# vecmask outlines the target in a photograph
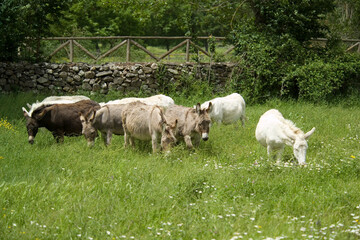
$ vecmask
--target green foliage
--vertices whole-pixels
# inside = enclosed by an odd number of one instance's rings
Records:
[[[252,102],[260,102],[273,97],[290,97],[316,101],[330,100],[339,95],[348,93],[350,89],[358,88],[356,83],[359,75],[358,58],[344,56],[344,49],[340,47],[338,38],[328,35],[329,40],[325,46],[318,46],[308,40],[322,36],[327,28],[322,21],[325,15],[333,9],[333,2],[326,4],[322,1],[312,1],[311,6],[309,1],[297,1],[293,4],[286,1],[248,1],[255,17],[246,20],[243,24],[233,31],[233,41],[236,46],[237,54],[239,58],[239,70],[232,80],[233,87],[244,94]]]
[[[68,5],[68,1],[56,0],[33,0],[29,1],[19,0],[2,0],[0,7],[0,52],[2,52],[0,59],[2,61],[13,61],[18,59],[18,47],[22,46],[24,42],[34,50],[38,55],[40,50],[36,42],[29,41],[25,39],[27,38],[37,39],[42,37],[49,36],[50,25],[54,23],[55,20],[61,16],[61,11],[65,11]]]
[[[91,36],[128,36],[142,34],[139,22],[133,14],[132,8],[124,5],[123,4],[119,5],[119,9],[115,10],[111,5],[99,0],[93,0],[89,1],[77,1],[71,6],[70,10],[67,14],[65,20],[68,20],[68,24],[65,24],[71,28],[67,30],[69,34],[73,34],[73,29],[80,29],[85,32],[86,35]]]
[[[234,88],[255,102],[259,101],[263,101],[271,97],[279,97],[282,93],[282,80],[286,74],[298,65],[302,63],[307,54],[305,49],[295,40],[288,35],[275,36],[261,32],[256,31],[254,27],[244,25],[235,32],[233,38],[237,47],[237,52],[239,65],[239,69],[233,80]]]
[[[293,72],[288,77],[296,78],[299,89],[299,97],[302,98],[314,101],[324,100],[328,99],[330,95],[333,96],[338,89],[342,86],[343,82],[343,76],[339,70],[340,69],[336,69],[336,65],[324,62],[320,60],[321,61],[315,61],[305,65],[298,68]]]
[[[18,1],[8,0],[10,1],[2,1],[2,4],[0,6],[0,52],[2,52],[0,59],[3,61],[8,61],[16,58],[17,50],[18,46],[20,45],[19,40],[23,40],[26,35],[18,26],[20,24],[16,20],[17,16],[21,13],[22,7],[18,5]],[[12,31],[12,34],[7,34]]]
[[[327,21],[329,22],[329,26],[332,32],[333,32],[344,38],[355,38],[355,39],[360,37],[360,31],[358,27],[360,23],[360,2],[357,0],[335,0],[336,7],[334,12],[327,16]]]
[[[254,14],[254,21],[256,26],[260,28],[261,31],[265,31],[277,35],[288,34],[298,41],[302,42],[310,40],[311,38],[322,37],[324,36],[324,32],[328,28],[320,21],[325,18],[326,14],[333,11],[335,6],[334,4],[334,0],[312,0],[278,1],[270,0],[272,1],[252,0],[248,0],[249,4]]]
[[[316,60],[299,67],[295,70],[287,75],[284,81],[284,89],[286,89],[289,83],[296,84],[298,88],[300,98],[312,101],[331,101],[337,96],[344,96],[353,94],[359,92],[360,64],[360,58],[355,55],[352,57],[345,57],[328,60],[320,59]]]
[[[336,41],[329,41],[327,48],[305,47],[291,37],[285,35],[280,37],[267,35],[253,31],[247,35],[242,32],[238,32],[235,38],[237,41],[237,48],[239,59],[239,68],[237,72],[233,77],[232,82],[233,87],[249,99],[249,102],[262,102],[270,98],[278,97],[293,98],[299,98],[311,101],[332,101],[334,97],[349,94],[355,94],[359,89],[359,76],[360,72],[359,63],[359,56],[355,54],[345,54],[339,48]]]
[[[168,70],[166,66],[160,64],[158,69],[156,75],[157,82],[159,86],[159,92],[169,95],[173,95],[188,98],[193,97],[191,98],[196,98],[202,96],[210,95],[213,91],[213,87],[209,83],[209,78],[202,78],[198,76],[202,75],[196,71],[200,71],[195,65],[194,70],[191,74],[187,73],[181,73],[179,77],[176,80],[171,78],[168,74]]]

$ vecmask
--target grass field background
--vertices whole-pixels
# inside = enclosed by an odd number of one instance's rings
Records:
[[[358,239],[360,235],[360,138],[360,107],[347,104],[313,104],[301,102],[273,100],[264,104],[247,106],[246,112],[248,119],[244,128],[240,126],[214,124],[211,129],[209,141],[201,143],[195,151],[188,151],[183,143],[175,147],[169,155],[151,153],[151,142],[139,143],[135,148],[123,149],[123,136],[114,136],[111,145],[107,148],[99,138],[91,150],[83,137],[65,138],[64,144],[56,144],[51,134],[43,128],[36,137],[34,145],[28,144],[24,118],[20,107],[44,97],[31,94],[0,95],[0,239],[283,239]],[[259,117],[270,108],[278,109],[305,132],[316,126],[316,131],[308,142],[307,167],[296,166],[291,148],[287,147],[283,155],[283,163],[278,165],[268,160],[265,149],[255,139],[254,132]],[[178,104],[191,106],[206,99],[196,97],[188,99],[172,96]],[[95,101],[111,100],[96,95]]]

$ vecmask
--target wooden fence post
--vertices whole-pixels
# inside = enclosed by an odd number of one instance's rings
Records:
[[[127,39],[127,43],[126,54],[126,61],[127,63],[130,62],[130,39]]]
[[[190,51],[189,53],[190,49],[190,39],[187,39],[186,42],[186,61],[188,64],[190,57]]]
[[[73,40],[69,40],[69,56],[70,62],[73,62],[74,50]]]

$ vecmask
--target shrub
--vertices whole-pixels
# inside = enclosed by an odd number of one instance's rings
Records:
[[[291,73],[289,74],[291,78],[295,78],[299,88],[299,97],[303,99],[314,101],[325,100],[332,94],[342,86],[343,80],[342,72],[336,70],[334,64],[329,63],[325,63],[321,60],[312,62],[303,66],[301,66]]]
[[[159,86],[159,92],[170,95],[175,95],[185,97],[193,97],[207,95],[211,95],[214,87],[210,85],[210,81],[211,75],[203,77],[201,73],[197,72],[201,70],[194,67],[194,71],[190,73],[181,73],[180,78],[175,79],[168,73],[166,65],[159,65],[159,67],[156,74],[157,82]]]
[[[303,46],[289,35],[275,36],[255,31],[250,28],[244,26],[241,30],[236,32],[234,36],[238,58],[239,70],[235,75],[233,81],[234,88],[255,102],[264,101],[271,97],[278,97],[282,96],[282,88],[283,90],[282,80],[285,76],[299,65],[303,63],[305,58],[309,54]]]
[[[294,92],[294,89],[297,89],[299,99],[309,100],[314,102],[323,101],[330,101],[337,96],[350,94],[358,89],[358,86],[360,74],[360,60],[359,56],[353,55],[343,55],[345,56],[335,58],[327,61],[324,59],[318,59],[310,62],[298,67],[284,78],[283,84],[284,88],[284,94],[290,94]]]

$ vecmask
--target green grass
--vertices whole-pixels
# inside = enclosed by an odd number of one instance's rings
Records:
[[[7,125],[0,128],[0,239],[241,239],[285,238],[290,239],[357,239],[360,232],[359,218],[360,214],[359,182],[360,164],[360,108],[353,106],[300,103],[275,100],[262,105],[247,106],[247,120],[245,128],[216,124],[212,127],[209,142],[202,142],[194,152],[189,152],[183,144],[177,145],[169,155],[151,154],[151,143],[140,143],[133,149],[124,149],[122,137],[114,135],[112,145],[106,147],[98,138],[93,149],[88,149],[84,137],[66,138],[64,144],[56,144],[51,134],[45,130],[40,130],[33,145],[27,144],[27,135],[21,109],[27,103],[43,97],[30,94],[0,95],[0,116]],[[286,148],[283,157],[283,163],[279,166],[267,159],[266,149],[257,142],[254,136],[255,127],[261,114],[271,108],[278,108],[285,117],[294,121],[302,130],[309,131],[314,125],[317,129],[308,142],[307,167],[300,167],[295,164],[291,148]],[[175,101],[191,107],[197,99],[179,99],[175,97]],[[96,96],[98,101],[107,99]],[[10,124],[15,130],[9,129]]]

